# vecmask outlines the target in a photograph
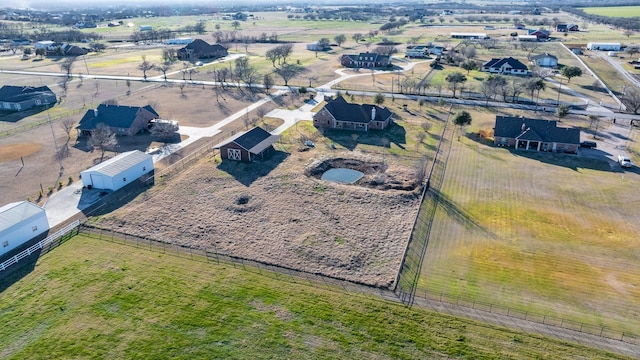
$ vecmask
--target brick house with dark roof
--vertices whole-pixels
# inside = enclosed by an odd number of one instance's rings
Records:
[[[46,106],[54,104],[57,102],[57,96],[46,86],[37,87],[4,85],[0,90],[0,110],[5,111],[24,111],[39,106]]]
[[[375,53],[370,53],[361,53],[357,55],[353,54],[347,54],[343,55],[340,59],[342,66],[352,68],[376,68],[387,67],[391,65],[391,57],[387,55],[383,55]]]
[[[274,135],[259,127],[255,127],[252,129],[238,134],[213,147],[219,149],[222,160],[233,160],[237,161],[250,162],[259,158],[262,159],[269,154],[275,151],[273,144],[281,137],[278,135]]]
[[[567,24],[563,23],[560,23],[556,25],[556,32],[562,32],[579,31],[579,26],[576,24],[571,23]]]
[[[494,145],[500,146],[512,147],[516,149],[554,152],[577,153],[580,142],[580,129],[574,128],[570,128],[558,127],[556,121],[503,116],[496,116],[496,120],[494,130]]]
[[[354,104],[348,103],[343,97],[339,96],[334,99],[327,102],[328,103],[313,116],[313,123],[316,128],[340,129],[362,131],[366,132],[371,129],[383,130],[393,123],[391,111],[385,107],[380,107],[376,105],[364,104]]]
[[[214,44],[212,45],[200,39],[196,39],[190,43],[177,51],[177,55],[178,59],[183,60],[213,59],[223,57],[228,55],[227,49],[219,44]]]
[[[149,105],[142,107],[99,104],[98,108],[87,111],[76,128],[80,135],[85,135],[89,136],[95,130],[99,124],[103,124],[107,126],[117,135],[134,135],[148,128],[150,121],[155,119],[159,119],[158,113]]]
[[[506,58],[494,58],[483,64],[482,69],[483,72],[497,73],[501,74],[520,75],[529,75],[529,71],[527,66],[518,60],[512,57]]]

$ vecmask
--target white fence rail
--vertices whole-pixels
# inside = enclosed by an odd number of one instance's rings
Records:
[[[20,261],[41,249],[57,240],[66,235],[79,226],[80,222],[81,221],[77,220],[72,223],[57,231],[51,235],[35,244],[23,251],[13,256],[4,262],[0,263],[0,272],[5,270],[12,265],[16,264]]]

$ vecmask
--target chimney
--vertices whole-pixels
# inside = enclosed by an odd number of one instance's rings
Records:
[[[524,122],[521,127],[521,131],[524,132],[526,130],[526,126]]]
[[[94,117],[98,117],[98,110],[96,107],[94,110],[93,108],[94,116]]]
[[[375,105],[373,108],[372,106],[371,116],[371,120],[374,121],[375,119],[376,114],[376,110]]]

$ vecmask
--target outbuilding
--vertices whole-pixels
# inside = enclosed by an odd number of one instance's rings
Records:
[[[219,144],[214,147],[220,149],[220,154],[222,159],[249,162],[253,161],[258,158],[262,159],[266,155],[274,151],[273,144],[281,137],[278,135],[273,135],[267,131],[259,127],[255,127],[248,131],[238,134]]]
[[[621,49],[621,44],[619,43],[597,43],[593,42],[587,44],[587,49],[590,50],[611,51],[620,51]]]
[[[49,230],[49,224],[44,209],[32,203],[25,201],[6,204],[0,208],[0,256],[2,256],[35,238],[45,233]]]
[[[91,168],[81,172],[81,177],[84,187],[91,189],[99,189],[115,191],[136,180],[142,176],[151,172],[154,170],[153,160],[151,155],[142,152],[138,150],[127,152],[118,155]]]
[[[531,57],[531,62],[536,65],[542,67],[554,67],[558,66],[558,58],[554,55],[547,53],[543,53],[545,54],[539,54]]]

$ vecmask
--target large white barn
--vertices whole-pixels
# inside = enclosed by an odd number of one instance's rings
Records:
[[[81,177],[84,187],[91,189],[102,189],[115,191],[132,182],[144,175],[153,171],[154,169],[152,156],[136,150],[120,154],[91,168],[81,172]]]
[[[598,43],[592,42],[587,44],[587,49],[590,50],[611,51],[620,51],[621,49],[621,44],[619,43]]]
[[[44,209],[36,205],[26,201],[22,201],[8,204],[0,207],[0,257],[24,244],[49,230],[49,224]]]

